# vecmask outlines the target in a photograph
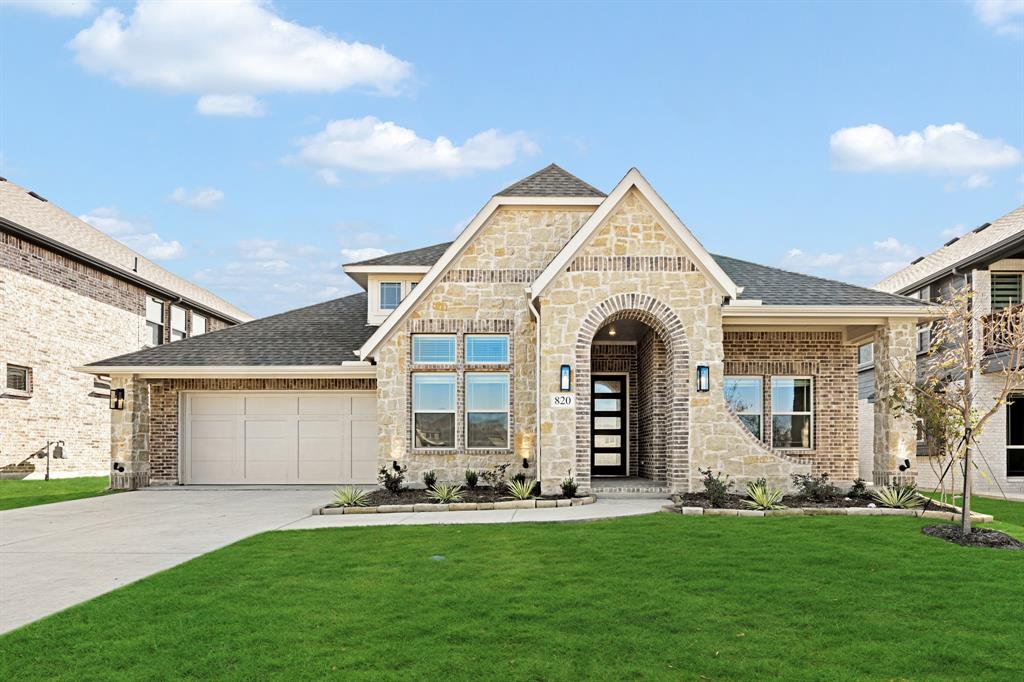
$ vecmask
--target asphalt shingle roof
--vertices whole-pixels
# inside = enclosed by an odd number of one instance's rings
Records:
[[[282,313],[202,335],[92,363],[93,366],[336,366],[346,361],[359,360],[353,353],[370,337],[377,327],[367,325],[367,300],[365,292]]]
[[[424,266],[429,267],[439,260],[452,241],[443,243],[407,251],[392,253],[382,256],[345,265],[369,266],[380,265],[413,266]]]
[[[548,166],[532,174],[496,193],[496,196],[552,197],[603,197],[607,195],[553,163]]]

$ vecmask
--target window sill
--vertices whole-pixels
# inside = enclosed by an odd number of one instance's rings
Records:
[[[27,399],[32,397],[32,391],[23,391],[16,389],[7,388],[0,391],[0,396],[10,398]]]

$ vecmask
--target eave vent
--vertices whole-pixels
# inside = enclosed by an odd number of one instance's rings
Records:
[[[960,238],[961,237],[954,237],[954,238],[945,243],[943,246],[949,246],[957,242]]]
[[[973,230],[972,233],[978,233],[984,230],[992,224],[988,222],[982,224]]]
[[[921,256],[911,261],[911,263],[909,264],[913,265],[918,263],[924,260],[925,256]]]
[[[44,202],[48,202],[48,200],[34,191],[29,191],[28,194],[34,198],[40,201]]]

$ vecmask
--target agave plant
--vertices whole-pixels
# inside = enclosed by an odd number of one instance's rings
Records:
[[[441,504],[447,504],[461,501],[463,499],[462,495],[463,487],[461,484],[453,483],[437,483],[427,491],[427,497]]]
[[[920,507],[922,502],[918,495],[916,486],[912,484],[885,486],[871,491],[871,495],[881,506],[897,509],[916,509]]]
[[[341,506],[348,507],[362,507],[367,506],[369,502],[370,492],[353,486],[346,486],[334,491],[335,503]]]
[[[527,500],[532,499],[533,495],[534,483],[532,480],[514,479],[507,482],[506,487],[506,491],[509,497],[516,500]]]
[[[772,510],[785,508],[780,502],[783,496],[783,491],[776,488],[770,488],[764,478],[757,481],[748,483],[747,490],[748,499],[743,500],[744,504],[756,510]]]

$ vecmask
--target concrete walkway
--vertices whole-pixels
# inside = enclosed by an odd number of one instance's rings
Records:
[[[330,487],[209,488],[188,487],[147,490],[0,512],[0,634],[252,535],[271,530],[402,524],[493,523],[541,521],[578,521],[657,512],[666,501],[621,499],[601,500],[591,505],[567,508],[406,514],[311,516],[311,509],[330,500]]]

